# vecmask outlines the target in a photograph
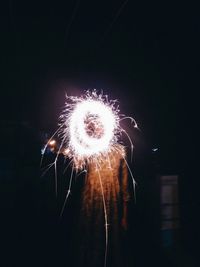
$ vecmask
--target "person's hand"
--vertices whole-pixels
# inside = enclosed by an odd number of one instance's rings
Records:
[[[121,225],[124,231],[125,230],[126,231],[128,227],[127,222],[127,220],[124,216],[121,221]]]

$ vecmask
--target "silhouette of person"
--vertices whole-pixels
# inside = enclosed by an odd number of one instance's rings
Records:
[[[84,186],[82,193],[82,204],[80,220],[79,245],[80,243],[80,255],[77,266],[100,267],[104,267],[105,253],[105,248],[107,251],[107,258],[106,262],[108,267],[118,267],[125,266],[124,261],[122,245],[122,234],[123,230],[127,230],[127,204],[130,198],[128,186],[128,173],[126,163],[124,158],[125,156],[125,148],[121,145],[115,145],[105,157],[102,157],[99,163],[98,168],[94,162],[89,163]],[[105,233],[106,229],[105,224],[108,224],[107,228],[108,234],[108,243],[106,248],[106,244]],[[103,197],[105,201],[105,206],[104,208]],[[105,211],[107,218],[106,216],[107,223],[105,220]]]

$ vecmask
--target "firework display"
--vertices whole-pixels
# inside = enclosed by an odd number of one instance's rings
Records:
[[[96,90],[92,91],[86,91],[85,95],[80,97],[66,96],[67,99],[64,110],[60,118],[60,126],[59,133],[61,140],[61,150],[65,149],[68,151],[67,155],[74,163],[74,167],[78,169],[84,169],[88,162],[96,162],[96,166],[98,169],[99,162],[108,155],[108,152],[116,147],[124,130],[120,125],[120,120],[128,117],[120,115],[120,109],[119,111],[118,101],[114,100],[109,100],[107,95],[103,95],[103,93],[98,94]],[[131,117],[135,127],[137,126],[134,120]]]
[[[136,121],[131,117],[120,114],[119,105],[117,100],[110,100],[106,94],[99,93],[95,90],[89,91],[88,89],[85,94],[79,97],[66,95],[66,101],[65,106],[59,120],[59,127],[49,140],[44,149],[44,155],[47,145],[51,146],[55,144],[54,137],[58,134],[59,144],[57,154],[54,162],[47,166],[46,173],[53,165],[55,168],[55,190],[57,196],[57,163],[58,157],[61,153],[70,160],[66,170],[70,165],[71,169],[71,173],[69,181],[69,185],[62,208],[60,215],[62,217],[68,197],[71,191],[71,187],[74,174],[76,178],[81,173],[85,171],[87,173],[89,167],[91,174],[91,169],[96,172],[95,177],[98,182],[96,192],[99,191],[102,196],[103,209],[104,213],[105,233],[105,253],[104,266],[106,266],[107,258],[108,236],[108,228],[107,201],[105,197],[104,187],[105,177],[102,181],[101,173],[102,175],[107,169],[112,175],[108,175],[108,179],[113,179],[115,170],[114,171],[113,166],[118,166],[116,158],[123,160],[132,178],[133,186],[133,190],[135,187],[135,182],[130,168],[127,162],[126,157],[125,148],[121,142],[123,133],[129,140],[132,152],[133,145],[131,139],[126,131],[119,123],[123,120],[129,119],[135,128],[137,128]],[[108,181],[108,183],[113,184]]]

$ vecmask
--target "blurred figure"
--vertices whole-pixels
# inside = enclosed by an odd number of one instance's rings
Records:
[[[77,266],[98,267],[103,267],[106,247],[105,230],[105,223],[103,199],[104,194],[106,208],[108,228],[107,264],[106,267],[117,267],[126,266],[123,250],[123,233],[127,228],[127,203],[130,199],[128,185],[128,173],[126,164],[124,159],[125,155],[124,146],[118,145],[111,150],[106,157],[101,160],[100,165],[97,170],[95,163],[90,163],[88,169],[82,194],[82,204],[80,220],[80,230],[79,234],[80,250],[80,254]],[[103,196],[102,193],[102,187],[103,189]]]

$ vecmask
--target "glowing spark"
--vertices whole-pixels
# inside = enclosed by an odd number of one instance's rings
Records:
[[[120,135],[122,134],[123,130],[120,126],[119,121],[120,123],[119,109],[115,105],[116,101],[108,100],[108,96],[104,96],[103,94],[98,94],[95,90],[91,92],[87,91],[85,95],[80,97],[71,97],[67,96],[67,100],[64,111],[60,118],[62,127],[61,126],[60,134],[69,158],[73,158],[76,169],[84,169],[87,163],[91,161],[101,161],[103,155],[107,154],[117,142]]]
[[[65,148],[63,152],[64,156],[67,156],[69,153],[70,151],[67,147],[66,150]]]
[[[49,143],[50,146],[54,146],[56,143],[56,141],[55,140],[51,140]]]
[[[73,176],[74,167],[72,166],[71,174],[70,179],[69,185],[65,199],[65,201],[64,201],[62,209],[60,215],[60,219],[62,217],[66,203],[69,196],[71,192],[71,187]]]

